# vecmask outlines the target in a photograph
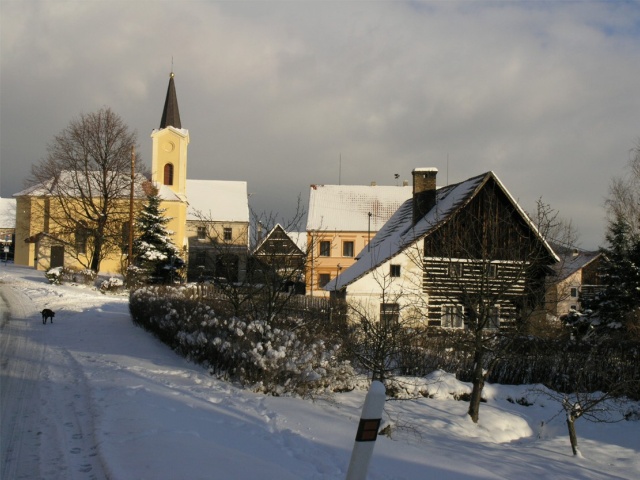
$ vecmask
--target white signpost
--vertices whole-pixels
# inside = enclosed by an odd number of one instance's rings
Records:
[[[381,420],[384,405],[386,397],[386,391],[384,385],[379,381],[373,381],[365,399],[356,437],[348,470],[346,480],[365,480],[368,468],[377,436]]]

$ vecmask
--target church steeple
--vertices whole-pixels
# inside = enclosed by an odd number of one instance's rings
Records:
[[[182,129],[181,124],[176,93],[174,79],[174,74],[173,71],[171,73],[161,121],[160,130],[172,125],[175,128]]]

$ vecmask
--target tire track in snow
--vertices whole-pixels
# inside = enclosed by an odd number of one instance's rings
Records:
[[[99,453],[99,449],[94,436],[94,424],[95,410],[92,403],[89,386],[82,368],[70,352],[64,349],[56,350],[51,349],[48,353],[48,360],[51,366],[48,371],[47,394],[43,400],[46,404],[48,418],[56,418],[55,433],[58,449],[58,454],[50,468],[56,467],[61,471],[66,471],[65,478],[76,479],[92,479],[99,480],[107,478]]]
[[[29,337],[30,326],[28,317],[31,312],[28,299],[19,293],[16,288],[5,284],[0,284],[0,291],[4,300],[2,321],[0,329],[0,355],[1,375],[0,380],[1,426],[1,462],[0,477],[7,479],[40,478],[40,457],[41,435],[39,411],[35,408],[32,399],[37,397],[45,348],[41,345],[31,341]]]
[[[0,284],[0,289],[11,309],[9,320],[2,322],[0,339],[2,371],[2,462],[1,477],[9,479],[29,479],[36,478],[59,479],[90,479],[101,480],[107,478],[98,454],[98,450],[93,438],[93,412],[87,383],[81,367],[68,350],[58,347],[52,339],[52,326],[42,324],[35,303],[19,285]]]

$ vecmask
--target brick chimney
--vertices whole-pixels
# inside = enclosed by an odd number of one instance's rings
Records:
[[[416,168],[412,171],[413,181],[413,225],[419,220],[435,206],[436,202],[436,179],[438,168]]]

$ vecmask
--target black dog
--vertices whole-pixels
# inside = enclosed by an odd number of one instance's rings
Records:
[[[53,317],[55,316],[55,312],[49,309],[43,309],[41,313],[42,313],[42,316],[43,324],[47,324],[47,318],[49,318],[51,323],[53,323]]]

